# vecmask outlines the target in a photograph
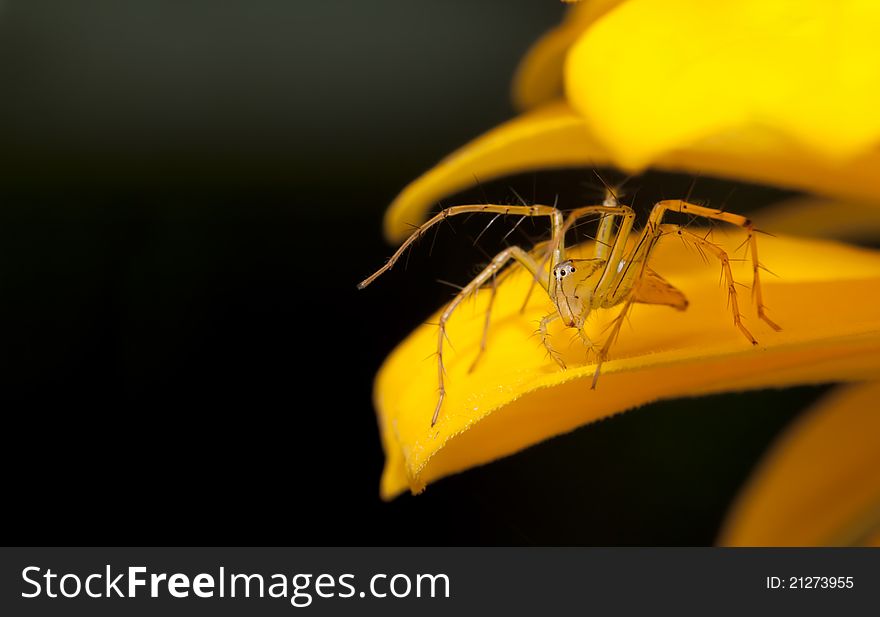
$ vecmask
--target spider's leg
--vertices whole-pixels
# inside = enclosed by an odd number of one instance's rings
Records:
[[[624,260],[618,260],[613,249],[606,271],[600,279],[593,296],[606,308],[625,302],[624,308],[611,326],[612,330],[600,353],[593,385],[595,387],[602,361],[606,358],[608,350],[616,339],[622,324],[633,303],[638,301],[638,287],[649,270],[647,264],[654,247],[664,234],[673,232],[685,235],[699,247],[712,253],[722,262],[722,271],[727,283],[731,308],[734,314],[734,323],[752,344],[758,343],[742,323],[738,308],[736,292],[727,254],[721,247],[678,226],[661,224],[664,214],[668,211],[693,215],[729,223],[743,228],[747,231],[753,266],[753,288],[758,310],[758,316],[776,330],[781,329],[765,313],[759,275],[760,265],[758,261],[754,225],[746,217],[677,200],[666,200],[657,203],[652,210],[647,225]]]
[[[589,359],[589,354],[592,353],[598,355],[600,350],[592,339],[588,336],[583,328],[577,329],[577,333],[581,341],[587,349],[587,356]]]
[[[485,313],[484,325],[479,350],[471,365],[468,370],[468,373],[473,372],[486,349],[491,313],[496,295],[498,282],[494,274],[491,278],[490,297]]]
[[[759,262],[758,255],[756,234],[754,228],[749,228],[748,233],[753,272],[753,282],[752,291],[756,304],[758,317],[764,321],[772,328],[777,331],[781,331],[783,329],[768,317],[765,312],[766,307],[763,303],[763,297],[759,271],[761,267]]]
[[[548,324],[554,321],[560,317],[557,311],[542,318],[539,324],[539,332],[541,339],[543,345],[552,359],[563,369],[567,368],[562,356],[552,346],[547,328]]]
[[[594,257],[603,260],[608,261],[614,241],[614,230],[615,216],[612,214],[602,214],[599,221],[595,239]],[[615,193],[610,187],[606,186],[606,195],[603,205],[612,207],[619,206],[619,202]],[[633,213],[630,209],[629,214]]]
[[[532,293],[536,284],[540,283],[545,286],[549,284],[549,280],[550,276],[549,272],[545,272],[544,268],[548,262],[551,251],[552,240],[547,240],[535,244],[529,251],[529,255],[536,259],[539,255],[541,259],[539,263],[539,275],[535,276],[530,285],[519,311],[521,314],[525,312]],[[548,276],[546,281],[539,281],[539,276]]]
[[[424,235],[428,229],[452,216],[470,213],[491,213],[503,215],[516,215],[533,217],[544,216],[550,217],[552,222],[552,237],[556,238],[561,230],[563,219],[561,212],[554,207],[540,205],[526,206],[510,206],[486,204],[482,205],[463,205],[446,208],[421,225],[401,245],[383,266],[356,286],[362,290],[384,273],[392,268],[409,247]],[[558,244],[553,248],[553,266],[564,258],[564,245]]]
[[[486,348],[491,314],[497,292],[497,286],[511,274],[515,268],[508,268],[496,276],[494,273],[491,279],[491,293],[489,302],[486,311],[483,332],[481,339],[480,348],[468,371],[469,373],[474,371]],[[545,241],[535,246],[528,252],[528,256],[534,260],[535,254],[545,250],[550,241]],[[532,288],[539,279],[538,269],[533,270],[529,269],[532,276]],[[542,289],[547,289],[546,283],[542,282]],[[524,311],[526,305],[524,304],[520,312]],[[533,267],[539,268],[534,263]]]
[[[751,255],[753,274],[753,283],[752,288],[757,308],[757,315],[772,328],[777,331],[781,330],[780,326],[771,320],[766,314],[766,308],[763,302],[763,295],[760,280],[760,264],[758,258],[756,231],[751,220],[743,216],[678,200],[665,200],[657,203],[652,211],[649,223],[659,226],[663,216],[666,211],[688,214],[729,223],[743,228],[746,232]]]
[[[561,228],[558,241],[564,241],[564,234],[573,227],[578,220],[586,216],[597,214],[601,215],[596,237],[597,239],[593,257],[601,259],[610,259],[618,247],[617,239],[622,238],[628,238],[633,223],[636,215],[630,207],[619,205],[603,205],[601,206],[587,206],[575,209],[569,212]],[[616,217],[620,217],[620,222],[617,228],[617,234],[614,233],[614,225]],[[623,247],[619,247],[618,252],[622,252]]]
[[[534,260],[526,251],[516,246],[511,246],[498,253],[491,261],[473,280],[460,290],[443,311],[439,319],[437,351],[438,367],[439,397],[432,417],[431,426],[435,426],[445,395],[445,372],[443,362],[443,344],[447,337],[446,332],[446,326],[452,314],[462,301],[480,288],[505,266],[510,259],[514,259],[535,276],[539,267]]]
[[[610,326],[610,332],[603,345],[597,354],[596,367],[591,385],[591,389],[596,389],[597,384],[602,365],[607,358],[611,347],[617,339],[619,332],[634,301],[634,295],[630,294],[627,298],[622,309]]]
[[[758,342],[744,325],[738,306],[737,293],[730,266],[728,254],[718,245],[677,225],[663,224],[662,228],[665,233],[676,233],[694,243],[699,247],[715,255],[721,263],[722,271],[728,293],[728,302],[733,315],[734,324],[753,345],[757,346]]]
[[[738,297],[728,255],[720,246],[677,225],[669,224],[657,224],[652,214],[652,218],[627,260],[625,267],[621,270],[618,280],[611,282],[608,289],[606,306],[613,306],[626,296],[629,302],[638,301],[640,286],[650,271],[647,265],[652,249],[663,235],[675,234],[693,243],[701,250],[712,254],[718,258],[721,264],[723,277],[728,290],[729,304],[732,311],[735,325],[752,344],[757,344],[756,340],[743,323],[738,304]]]
[[[629,253],[625,254],[632,226],[632,220],[620,231],[614,239],[609,258],[593,292],[594,306],[608,308],[624,302],[623,309],[609,326],[610,332],[597,354],[596,367],[591,386],[592,390],[596,388],[602,365],[607,358],[610,350],[615,342],[633,304],[638,301],[637,295],[634,291],[638,283],[647,271],[647,260],[653,247],[662,235],[659,225],[650,220]]]

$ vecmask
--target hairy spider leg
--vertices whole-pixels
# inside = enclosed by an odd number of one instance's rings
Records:
[[[760,265],[758,258],[756,231],[751,221],[743,216],[689,203],[681,200],[666,200],[657,203],[652,210],[648,223],[630,261],[626,266],[627,270],[638,258],[637,251],[641,249],[646,260],[653,245],[662,233],[660,229],[663,217],[666,212],[682,213],[724,222],[741,227],[747,232],[747,242],[749,243],[753,275],[752,290],[757,306],[757,316],[778,332],[782,328],[771,320],[766,313],[760,279]],[[631,286],[632,278],[628,279],[624,276],[614,283],[614,288]],[[651,242],[642,242],[643,238],[648,238]]]
[[[490,300],[485,315],[484,325],[481,340],[480,348],[477,355],[471,365],[468,372],[473,372],[486,349],[487,345],[491,313],[498,287],[514,269],[508,268],[496,276],[492,276],[491,295]],[[539,255],[548,255],[548,248],[553,240],[547,240],[538,243],[528,251],[529,256],[534,259]],[[549,340],[542,335],[542,342],[552,357],[564,368],[564,364],[558,358],[558,353],[549,346]],[[538,275],[532,277],[531,285],[533,286],[537,283],[546,262],[545,261],[538,265]],[[542,286],[546,291],[546,284],[542,282]],[[522,309],[526,308],[524,303]]]
[[[547,315],[540,320],[538,329],[541,339],[541,341],[548,354],[562,369],[566,369],[566,365],[561,355],[555,349],[552,345],[548,331],[547,326],[554,321],[560,318],[559,313],[554,311],[553,313]]]
[[[728,302],[733,316],[734,324],[753,345],[757,346],[758,342],[745,326],[742,321],[742,317],[738,305],[738,297],[728,255],[722,247],[678,225],[664,224],[661,227],[661,233],[668,234],[674,233],[688,239],[702,249],[709,251],[717,257],[721,264],[722,272],[728,293]]]
[[[491,280],[490,295],[487,308],[485,312],[484,323],[479,349],[477,354],[467,372],[472,373],[476,367],[480,359],[486,350],[490,321],[491,313],[497,293],[497,288],[498,284],[497,277],[493,274]]]
[[[408,248],[415,242],[423,236],[428,229],[452,216],[470,213],[492,213],[504,215],[516,215],[533,217],[542,216],[550,216],[552,223],[552,238],[557,237],[564,221],[561,212],[553,207],[540,205],[526,206],[509,206],[486,204],[480,205],[461,205],[444,209],[416,229],[396,251],[382,267],[358,284],[358,289],[363,289],[384,273],[392,268]],[[565,247],[562,242],[554,246],[553,256],[553,264],[563,260]]]
[[[612,247],[613,242],[612,237],[614,228],[615,216],[612,214],[603,214],[600,218],[595,239],[596,244],[594,252],[594,258],[608,260]],[[611,189],[606,187],[606,196],[603,205],[612,207],[619,206],[618,200],[615,194]]]
[[[527,252],[516,246],[511,246],[498,253],[484,269],[454,297],[441,314],[438,326],[438,340],[437,347],[438,367],[439,397],[432,417],[431,426],[435,426],[445,395],[445,372],[443,362],[443,343],[446,338],[446,325],[452,314],[465,298],[477,290],[507,264],[510,259],[514,259],[530,272],[533,276],[537,276],[539,266]]]
[[[758,308],[758,316],[776,331],[782,329],[766,316],[761,292],[755,230],[750,220],[742,216],[693,204],[680,200],[666,200],[657,203],[652,210],[648,223],[625,261],[619,264],[617,268],[611,268],[610,276],[600,279],[594,297],[603,299],[603,307],[612,307],[624,301],[624,307],[612,324],[610,333],[598,355],[592,386],[595,389],[602,364],[605,360],[636,297],[633,291],[647,270],[647,262],[656,244],[663,235],[674,232],[683,236],[687,235],[692,242],[716,255],[722,263],[722,271],[727,283],[730,303],[734,316],[734,323],[747,339],[754,345],[758,342],[745,327],[738,308],[737,295],[727,253],[719,246],[676,225],[660,224],[666,211],[684,213],[729,223],[743,228],[747,231],[753,267],[753,290]]]

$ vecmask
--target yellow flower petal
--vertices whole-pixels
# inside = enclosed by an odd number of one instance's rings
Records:
[[[564,103],[553,103],[522,115],[493,129],[451,154],[432,169],[408,185],[395,199],[386,213],[384,223],[385,234],[390,241],[399,242],[412,231],[411,224],[419,224],[436,201],[454,192],[475,185],[476,179],[486,181],[513,173],[550,168],[602,165],[608,164],[610,155],[588,129],[585,120]],[[880,202],[880,150],[870,152],[844,166],[837,166],[820,157],[809,156],[786,141],[755,128],[724,136],[681,150],[667,153],[653,163],[656,168],[696,173],[789,187],[851,199]]]
[[[566,55],[569,49],[587,27],[623,0],[593,0],[572,5],[562,23],[539,39],[528,51],[519,64],[513,80],[512,95],[515,106],[524,111],[563,97],[563,68]]]
[[[876,544],[880,538],[880,415],[877,411],[877,402],[880,398],[880,381],[836,390],[786,432],[765,458],[741,495],[727,522],[721,541],[725,545],[794,546]]]
[[[765,295],[772,317],[785,328],[774,333],[747,310],[748,290],[741,294],[746,320],[761,344],[753,348],[734,327],[718,277],[717,264],[703,264],[694,251],[675,241],[661,242],[651,266],[688,296],[690,307],[682,313],[666,307],[635,305],[631,317],[631,328],[624,329],[595,391],[589,388],[594,367],[586,362],[586,351],[568,328],[551,329],[555,344],[571,368],[561,371],[532,335],[538,319],[553,310],[548,298],[537,293],[523,315],[518,311],[532,279],[517,272],[499,286],[486,353],[474,373],[467,373],[479,344],[487,295],[481,292],[474,304],[463,305],[448,324],[451,347],[446,348],[447,396],[437,425],[432,429],[430,421],[437,393],[436,326],[426,325],[416,330],[390,355],[378,374],[374,394],[386,457],[380,492],[386,500],[409,488],[416,492],[435,479],[493,460],[586,423],[654,400],[733,390],[839,380],[876,379],[880,371],[880,253],[833,243],[761,236],[761,260],[780,277],[765,277]],[[618,310],[600,311],[590,323],[587,332],[595,340],[604,340],[600,333]],[[738,232],[714,239],[731,250],[743,239]],[[748,263],[733,262],[738,281],[749,281]]]
[[[880,3],[867,0],[738,0],[731,2],[706,2],[702,0],[629,0],[587,29],[569,53],[566,68],[566,91],[572,105],[584,114],[594,132],[624,168],[643,168],[671,151],[704,147],[715,139],[736,142],[760,157],[763,147],[800,153],[787,161],[794,171],[803,160],[824,159],[827,166],[844,166],[853,159],[876,149],[880,140],[880,51],[875,38],[880,28]]]

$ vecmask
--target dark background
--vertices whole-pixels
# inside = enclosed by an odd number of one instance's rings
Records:
[[[4,542],[19,544],[711,544],[733,496],[770,440],[823,389],[808,388],[668,402],[629,412],[429,487],[425,494],[384,504],[377,497],[382,458],[371,401],[371,379],[386,353],[451,294],[436,278],[465,282],[486,254],[497,251],[503,227],[471,245],[480,222],[458,225],[459,234],[442,232],[431,258],[423,246],[408,264],[362,293],[354,285],[391,253],[381,238],[381,215],[398,190],[452,149],[510,116],[508,85],[518,58],[564,11],[554,0],[249,2],[0,0],[0,393],[3,405]],[[448,200],[512,201],[511,186],[528,199],[572,208],[598,195],[591,170],[568,170],[505,178]],[[744,212],[780,197],[776,191],[699,179],[693,194]],[[661,197],[688,192],[694,178],[651,174],[632,180],[640,212]],[[538,236],[542,230],[523,225],[524,236]]]

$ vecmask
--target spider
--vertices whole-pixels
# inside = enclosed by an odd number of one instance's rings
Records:
[[[729,256],[719,245],[680,226],[661,222],[668,211],[725,222],[745,229],[752,264],[753,280],[752,290],[757,306],[757,316],[778,332],[781,328],[766,315],[760,283],[756,231],[751,221],[743,216],[679,200],[663,200],[655,204],[645,227],[631,246],[629,241],[636,215],[630,207],[620,204],[610,187],[602,204],[577,208],[565,214],[554,206],[538,205],[459,205],[444,209],[417,228],[382,267],[357,285],[362,290],[393,267],[406,250],[430,228],[452,216],[471,213],[493,213],[497,216],[549,217],[552,228],[551,239],[527,251],[518,246],[511,246],[499,252],[473,280],[460,290],[442,312],[438,323],[437,356],[439,395],[431,421],[432,428],[436,423],[446,394],[444,378],[443,349],[447,323],[455,310],[467,297],[491,282],[494,299],[496,275],[513,260],[529,272],[553,302],[556,310],[539,321],[538,330],[542,343],[551,357],[564,370],[566,366],[560,354],[553,348],[548,333],[548,325],[557,320],[576,330],[585,343],[596,352],[596,366],[591,387],[595,389],[601,368],[633,303],[669,306],[684,311],[688,305],[687,297],[648,266],[653,251],[660,239],[668,235],[677,235],[716,257],[720,262],[734,324],[753,346],[759,343],[742,322]],[[584,217],[599,217],[593,257],[585,259],[566,259],[565,235]],[[623,305],[609,327],[609,334],[601,347],[595,346],[584,333],[585,320],[591,311]],[[489,320],[487,312],[480,349],[471,370],[485,349]]]

